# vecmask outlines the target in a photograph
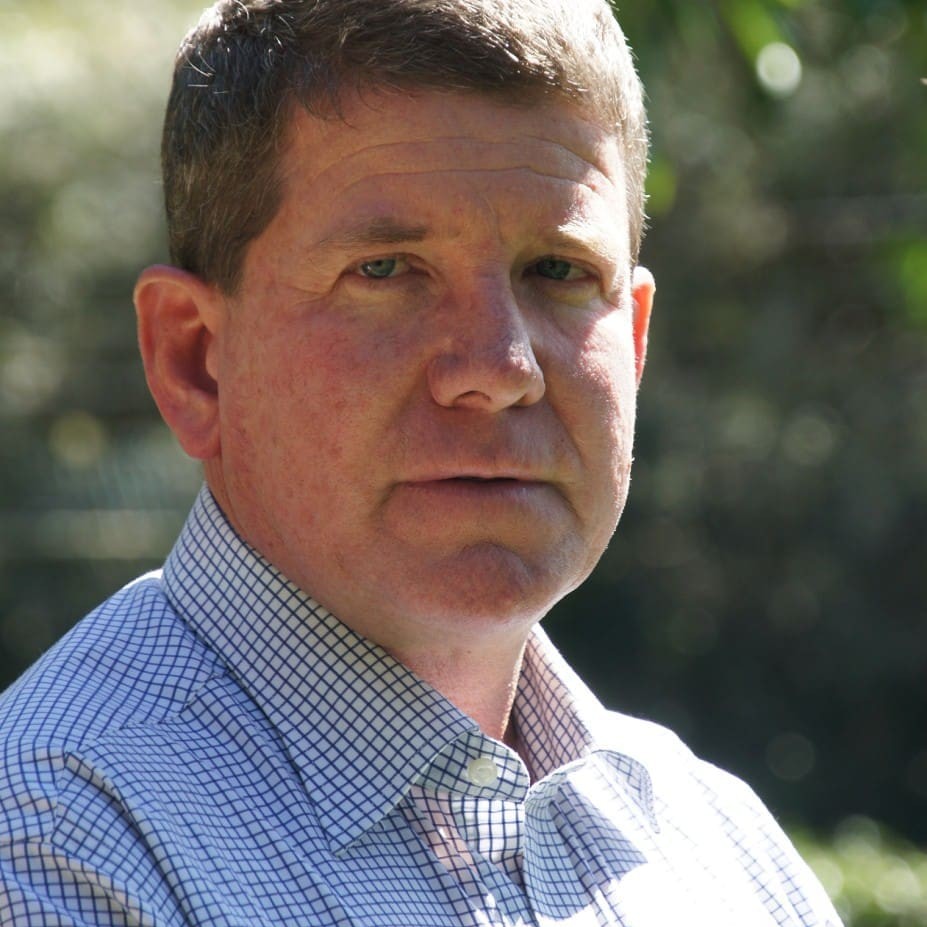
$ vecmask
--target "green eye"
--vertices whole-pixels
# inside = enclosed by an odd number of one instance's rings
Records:
[[[565,260],[554,258],[545,258],[538,261],[535,266],[536,273],[540,276],[556,280],[563,280],[574,279],[582,273],[581,269],[576,267],[570,262]]]
[[[359,265],[359,270],[362,275],[369,278],[380,279],[391,277],[396,272],[399,262],[397,258],[383,258],[364,262]]]

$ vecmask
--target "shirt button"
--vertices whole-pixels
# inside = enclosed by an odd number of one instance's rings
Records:
[[[466,774],[471,783],[477,786],[489,786],[496,782],[499,774],[498,768],[494,760],[488,757],[480,757],[473,760],[468,764]]]

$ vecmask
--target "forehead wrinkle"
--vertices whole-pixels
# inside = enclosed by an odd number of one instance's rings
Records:
[[[402,195],[372,204],[358,213],[350,202],[352,189],[370,182],[388,187],[390,177],[409,177],[407,172],[395,175],[389,171],[365,176],[346,188],[335,192],[333,201],[341,203],[341,208],[331,210],[334,219],[316,242],[317,247],[341,249],[370,245],[398,245],[435,239],[458,239],[462,230],[455,225],[446,225],[444,215],[429,216],[430,206],[424,206],[425,216],[411,215],[407,212],[406,197]],[[536,227],[538,243],[552,249],[562,248],[568,251],[579,249],[607,258],[613,257],[612,250],[601,242],[601,229],[611,225],[602,212],[603,192],[589,185],[572,180],[541,175],[546,182],[566,191],[566,199],[555,198],[562,204],[556,208],[548,188],[547,195],[537,198],[534,205],[566,210],[558,220],[551,215],[548,231],[543,231],[548,221],[537,215],[530,223]],[[498,224],[499,216],[491,197],[482,190],[466,193],[469,203],[479,202]],[[520,171],[526,168],[512,168],[495,172]],[[451,168],[448,173],[472,173]],[[301,206],[312,205],[312,199],[307,199]],[[419,171],[424,175],[432,172]]]
[[[392,178],[417,178],[432,174],[453,175],[471,175],[477,173],[486,174],[490,173],[495,174],[520,173],[526,171],[546,181],[574,188],[582,188],[597,197],[602,197],[602,191],[589,182],[540,172],[527,165],[502,168],[483,168],[478,171],[466,168],[449,168],[394,171],[384,171],[367,174],[337,191],[336,197],[348,196],[354,189],[372,181],[387,181]],[[610,185],[614,187],[613,182],[609,180]]]
[[[489,148],[495,150],[513,148],[520,152],[524,150],[525,142],[533,142],[546,149],[551,149],[558,153],[564,153],[571,157],[598,168],[598,166],[578,150],[564,144],[562,140],[538,135],[520,135],[503,138],[487,136],[461,135],[441,135],[430,134],[419,137],[406,137],[399,140],[366,144],[340,159],[338,163],[344,163],[357,156],[386,154],[391,156],[392,150],[413,146],[435,147],[448,145],[453,146]],[[602,139],[589,148],[598,150],[606,139]]]
[[[338,186],[339,175],[359,171],[365,176],[388,176],[411,175],[432,172],[465,173],[528,170],[540,175],[589,185],[590,172],[609,185],[616,183],[610,165],[596,163],[558,143],[539,139],[548,149],[537,158],[526,157],[524,140],[488,141],[478,140],[476,149],[471,137],[443,137],[419,141],[407,140],[368,146],[335,159],[305,181],[310,185]],[[283,175],[284,182],[289,182],[303,167],[297,152],[291,149],[288,168]],[[365,170],[364,163],[366,159],[389,163],[390,171]],[[441,152],[444,142],[452,145],[456,142],[464,142],[459,150]],[[542,163],[549,160],[550,168]],[[506,157],[514,154],[515,160]]]

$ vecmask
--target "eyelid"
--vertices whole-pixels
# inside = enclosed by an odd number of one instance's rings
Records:
[[[405,275],[412,270],[411,262],[409,256],[403,253],[385,253],[371,256],[352,262],[349,269],[352,274],[363,279],[375,280],[379,279],[386,280]],[[395,273],[386,277],[378,278],[361,273],[363,266],[381,261],[394,261],[402,267]]]
[[[552,253],[542,255],[529,262],[526,269],[530,271],[535,270],[539,264],[545,261],[557,262],[561,261],[582,272],[583,276],[571,280],[565,279],[559,281],[555,278],[544,278],[564,283],[579,282],[586,280],[600,280],[602,276],[601,272],[593,266],[590,262],[566,256],[561,254]]]

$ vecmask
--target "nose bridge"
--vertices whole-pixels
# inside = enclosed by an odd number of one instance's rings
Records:
[[[533,353],[528,325],[514,294],[509,277],[500,273],[486,274],[478,278],[463,313],[464,321],[461,337],[466,342],[470,342],[470,350],[477,354],[485,351],[490,362],[495,356],[501,364]]]
[[[519,305],[507,273],[501,269],[471,275],[466,287],[456,287],[456,295],[442,315],[442,349],[432,363],[429,373],[434,397],[441,405],[460,405],[495,410],[514,405],[527,405],[537,401],[544,393],[543,373],[536,357],[529,323]]]

